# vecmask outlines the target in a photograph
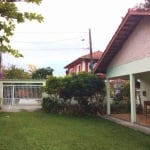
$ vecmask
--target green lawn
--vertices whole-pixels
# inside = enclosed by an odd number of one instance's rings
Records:
[[[100,118],[96,118],[88,117],[81,118],[68,116],[54,115],[42,112],[21,112],[19,113],[0,113],[0,150],[150,150],[150,136],[141,133],[125,127],[116,124]]]

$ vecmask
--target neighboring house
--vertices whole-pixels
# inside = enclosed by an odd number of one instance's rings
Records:
[[[80,72],[90,72],[90,63],[91,59],[90,54],[89,54],[82,56],[72,62],[64,67],[66,70],[66,75],[68,75],[74,73],[76,74]],[[98,60],[101,57],[103,52],[99,51],[96,51],[92,53],[92,57],[94,62],[93,67],[94,68]]]
[[[111,114],[110,103],[110,80],[116,78],[120,78],[129,79],[130,81],[130,92],[131,112],[131,122],[136,122],[136,104],[135,93],[136,89],[135,86],[136,80],[140,81],[140,91],[142,102],[143,105],[145,99],[146,100],[150,100],[150,10],[129,9],[111,40],[107,46],[100,60],[98,61],[94,71],[96,73],[106,73],[107,107],[107,114]]]

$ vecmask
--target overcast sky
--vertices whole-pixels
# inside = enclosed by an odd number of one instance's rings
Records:
[[[3,55],[3,63],[6,67],[14,63],[17,67],[21,67],[28,70],[28,65],[31,64],[35,65],[38,68],[51,66],[54,70],[54,75],[60,76],[65,75],[65,71],[64,67],[71,62],[81,56],[89,53],[88,29],[91,28],[92,36],[92,41],[93,51],[99,50],[104,51],[108,43],[112,37],[118,26],[130,7],[131,8],[138,3],[145,1],[143,0],[80,0],[43,0],[42,4],[38,6],[24,3],[20,2],[17,3],[20,9],[28,11],[31,10],[42,14],[44,18],[44,23],[37,23],[36,21],[30,22],[23,24],[17,25],[15,34],[11,41],[13,48],[17,48],[24,56],[24,58],[15,58],[8,55]],[[85,39],[84,41],[81,39]]]

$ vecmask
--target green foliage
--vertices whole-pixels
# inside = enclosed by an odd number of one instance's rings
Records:
[[[75,74],[68,76],[63,77],[59,77],[49,76],[46,82],[45,91],[47,93],[50,95],[50,99],[51,99],[51,95],[57,95],[64,100],[58,104],[61,109],[63,104],[64,110],[60,109],[61,113],[63,110],[63,113],[79,115],[95,115],[99,110],[100,106],[103,102],[104,98],[104,81],[100,80],[102,79],[96,75],[95,74],[82,72],[76,75]],[[71,102],[73,98],[74,98],[77,103],[74,105],[71,104]],[[58,111],[59,111],[58,107],[57,110]],[[51,109],[51,108],[52,107],[48,108]]]
[[[122,101],[114,101],[111,105],[111,112],[116,114],[117,113],[124,113],[122,114],[126,113],[130,113],[130,105],[127,105],[129,104],[125,101],[121,100]]]
[[[25,70],[21,68],[18,68],[14,65],[13,65],[8,68],[6,68],[3,70],[4,74],[5,75],[3,75],[5,79],[31,79],[31,74],[27,72],[23,71]]]
[[[126,99],[128,101],[130,101],[130,83],[131,82],[127,81],[123,84],[122,93],[122,94],[125,100]]]
[[[0,32],[2,33],[0,37],[0,52],[3,53],[9,53],[16,57],[23,57],[23,55],[17,50],[11,47],[10,42],[10,37],[13,36],[15,28],[15,24],[18,23],[23,23],[27,20],[33,21],[31,20],[38,20],[36,21],[41,22],[43,21],[43,17],[39,14],[38,14],[31,12],[20,12],[17,7],[13,0],[12,1],[8,0],[4,1],[5,0],[1,1],[0,2],[0,11],[1,17],[0,28]],[[31,2],[37,4],[39,4],[43,1],[41,0],[28,0],[25,2]]]
[[[40,68],[36,70],[36,71],[32,73],[32,78],[35,79],[46,79],[47,77],[52,75],[53,73],[53,69],[50,67],[46,67],[48,68]]]
[[[95,75],[96,74],[82,72],[82,73],[77,74],[77,75],[75,74],[69,77],[67,77],[62,80],[62,84],[66,83],[64,84],[66,85],[62,86],[62,92],[64,95],[68,95],[69,92],[70,95],[68,96],[75,97],[83,98],[85,97],[89,97],[93,95],[98,91],[101,91],[104,87],[104,82],[100,79],[101,78]]]
[[[95,103],[93,103],[86,105],[72,104],[68,103],[62,99],[55,95],[52,95],[48,97],[44,97],[42,101],[42,107],[44,111],[52,113],[64,114],[78,116],[96,116],[98,112],[100,112],[103,108],[99,105],[95,105]]]
[[[126,113],[130,112],[130,83],[128,80],[126,81],[122,84],[121,92],[116,95],[114,99],[114,101],[111,105],[111,109],[112,113]]]
[[[54,95],[59,94],[60,80],[60,79],[54,76],[49,76],[46,82],[45,91],[49,94],[56,94]]]
[[[59,78],[59,84],[60,84],[58,92],[59,96],[65,99],[66,100],[72,97],[74,96],[72,94],[74,89],[76,85],[75,84],[73,88],[74,81],[72,80],[72,76],[66,76],[62,78]]]
[[[39,4],[43,1],[41,0],[24,0],[24,2],[33,3]],[[0,2],[5,2],[3,1],[8,2],[17,2],[17,0],[0,0]]]
[[[43,97],[42,104],[42,108],[47,111],[50,112],[55,112],[56,111],[58,106],[58,102],[56,98],[57,97],[45,97],[44,99]]]
[[[82,72],[82,73],[77,74],[70,75],[72,76],[58,77],[49,77],[46,84],[46,92],[56,94],[56,92],[59,96],[65,98],[63,99],[67,99],[73,97],[80,98],[89,97],[93,95],[98,92],[102,91],[104,87],[104,83],[101,79],[101,78],[96,75],[95,74]]]
[[[39,4],[43,1],[41,0],[26,0],[26,2],[30,2],[34,3]]]

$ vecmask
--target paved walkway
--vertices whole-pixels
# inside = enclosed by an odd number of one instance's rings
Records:
[[[135,130],[138,131],[142,132],[146,134],[150,135],[150,128],[145,126],[139,125],[135,123],[133,123],[126,121],[116,118],[115,118],[111,116],[106,115],[101,117],[111,121],[119,124],[130,128]]]
[[[0,111],[3,112],[18,112],[25,111],[30,112],[37,111],[43,108],[42,107],[41,105],[18,105],[20,106],[7,107],[3,107]]]

